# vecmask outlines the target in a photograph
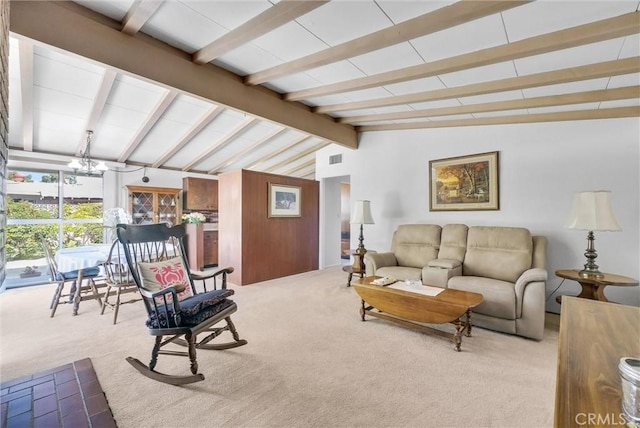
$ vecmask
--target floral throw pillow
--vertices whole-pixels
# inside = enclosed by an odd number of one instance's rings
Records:
[[[142,286],[149,291],[158,291],[171,286],[175,286],[178,292],[178,300],[182,300],[193,295],[187,271],[180,257],[176,257],[167,260],[156,262],[142,262],[138,263],[138,268],[141,278]],[[168,302],[171,298],[169,295]]]

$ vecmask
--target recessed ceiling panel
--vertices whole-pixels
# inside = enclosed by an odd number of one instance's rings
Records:
[[[227,53],[212,61],[213,64],[242,76],[258,72],[281,64],[282,60],[270,52],[258,46],[249,43],[241,46]]]
[[[261,48],[271,53],[283,62],[291,61],[298,58],[314,53],[327,48],[327,45],[301,26],[295,22],[290,22],[252,41],[252,43]]]
[[[226,30],[216,23],[212,21],[193,9],[178,1],[165,1],[152,17],[146,22],[142,28],[143,32],[153,37],[188,53],[192,53],[215,40],[226,33]]]
[[[464,97],[458,98],[459,102],[465,105],[485,103],[511,100],[522,99],[523,95],[522,91],[518,90],[516,91],[509,91],[486,94],[474,96]]]
[[[599,79],[592,79],[583,81],[545,86],[533,88],[523,89],[526,98],[563,94],[575,92],[591,91],[595,90],[606,89],[609,78],[601,78]]]
[[[350,59],[351,62],[368,75],[376,74],[408,67],[425,63],[409,42],[405,42],[367,53]]]
[[[508,38],[512,42],[531,37],[612,17],[626,13],[634,12],[639,4],[635,1],[617,1],[613,0],[601,1],[564,1],[550,0],[542,1],[538,0],[506,11],[502,13]]]
[[[430,77],[412,80],[395,84],[385,85],[384,88],[394,95],[401,95],[436,90],[445,88],[445,86],[439,78],[434,76],[435,77]]]
[[[182,0],[183,5],[202,15],[211,21],[217,23],[221,27],[227,30],[232,30],[272,7],[271,3],[265,0],[245,0],[241,1],[235,0],[218,0],[214,1],[190,0],[186,1]]]
[[[332,1],[298,18],[297,21],[329,46],[335,46],[391,26],[391,22],[374,2],[354,1]]]
[[[574,67],[613,60],[617,59],[619,53],[623,44],[624,38],[616,39],[588,45],[553,52],[515,60],[514,61],[519,75],[526,75],[566,68]]]
[[[467,24],[454,27],[421,37],[414,40],[411,43],[424,59],[428,62],[456,56],[508,43],[504,31],[500,15],[492,15],[472,21]]]
[[[111,1],[97,0],[76,0],[74,2],[108,17],[117,21],[121,21],[125,17],[128,10],[132,7],[136,0],[115,0]]]
[[[378,0],[377,3],[388,17],[396,24],[400,23],[405,21],[455,3],[455,0],[446,1],[434,0],[429,1],[419,0],[409,0],[405,1],[391,0]]]
[[[461,71],[440,75],[439,78],[444,82],[447,87],[455,87],[479,83],[486,81],[498,80],[516,77],[516,73],[513,65],[511,61],[479,67],[468,70]]]

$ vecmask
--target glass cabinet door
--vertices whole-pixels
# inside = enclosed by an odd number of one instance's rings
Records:
[[[131,203],[132,224],[147,224],[154,223],[154,193],[148,192],[132,192],[131,195],[132,202]]]
[[[174,226],[178,222],[176,218],[177,216],[177,212],[176,208],[177,204],[176,199],[177,194],[158,193],[158,211],[158,222],[167,222]]]
[[[153,223],[166,222],[172,225],[179,223],[180,204],[178,200],[180,189],[160,188],[155,188],[139,186],[127,186],[129,191],[130,203],[130,208],[133,224],[149,224]]]

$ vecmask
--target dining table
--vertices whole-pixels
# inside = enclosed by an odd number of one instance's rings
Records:
[[[81,299],[81,287],[85,270],[91,268],[99,267],[108,260],[111,246],[111,244],[94,244],[84,246],[63,248],[58,250],[54,256],[59,272],[65,272],[78,271],[78,275],[76,283],[75,290],[72,290],[73,296],[73,315],[77,315]]]

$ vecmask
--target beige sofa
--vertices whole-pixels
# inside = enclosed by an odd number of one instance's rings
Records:
[[[532,236],[526,228],[500,227],[471,227],[461,224],[451,224],[443,226],[428,224],[408,224],[399,226],[394,234],[390,253],[367,253],[364,259],[367,276],[374,275],[390,277],[401,280],[420,280],[425,284],[481,293],[484,297],[483,302],[473,310],[473,323],[478,326],[539,340],[543,338],[545,307],[545,283],[547,276],[545,265],[547,239],[541,236]]]

